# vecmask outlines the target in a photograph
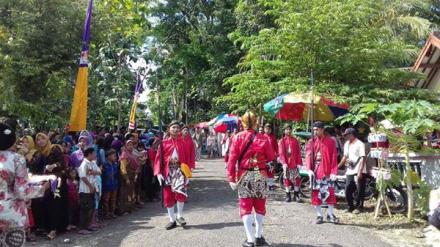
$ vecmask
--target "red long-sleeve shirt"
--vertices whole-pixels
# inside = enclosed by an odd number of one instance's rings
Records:
[[[191,169],[194,169],[195,167],[195,146],[193,141],[190,135],[186,135],[188,136],[183,137],[183,140],[185,144],[185,148],[187,152],[188,159],[189,159],[188,164]]]
[[[316,179],[320,179],[324,177],[330,177],[330,175],[337,175],[338,167],[337,155],[336,142],[331,138],[326,136],[322,138],[314,137],[314,149],[313,154],[314,152],[315,160],[319,151],[321,154],[321,163],[316,169],[313,164],[312,151],[312,140],[309,140],[306,147],[306,164],[309,169],[315,172]]]
[[[274,135],[272,134],[264,134],[269,140],[271,147],[272,145],[273,150],[275,153],[275,155],[278,155],[279,149],[278,151],[278,146],[277,141]]]
[[[267,177],[266,163],[273,161],[275,158],[275,153],[267,138],[262,134],[258,133],[256,134],[252,143],[244,154],[242,159],[238,166],[238,172],[236,166],[239,157],[246,146],[251,137],[255,131],[253,130],[247,130],[239,133],[235,135],[231,143],[228,162],[228,180],[231,182],[235,182],[242,176],[246,169],[250,169],[255,167],[259,168],[261,174]],[[255,159],[256,163],[250,162],[250,159]]]
[[[288,168],[294,169],[298,166],[302,165],[302,159],[301,154],[300,145],[298,141],[295,137],[289,136],[285,136],[279,141],[278,146],[279,156],[280,162],[283,164],[287,164]],[[290,149],[290,156],[288,153],[289,147]]]
[[[162,143],[162,148],[163,152],[162,154],[164,163],[162,168],[161,163],[160,154],[161,156],[160,146],[158,150],[154,162],[154,175],[162,174],[165,178],[168,176],[169,166],[169,162],[175,148],[177,153],[179,162],[181,163],[190,164],[190,160],[189,153],[185,144],[184,140],[180,136],[176,138],[169,137],[171,138],[164,139]]]

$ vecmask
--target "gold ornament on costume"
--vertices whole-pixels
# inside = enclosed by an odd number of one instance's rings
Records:
[[[241,124],[242,124],[244,129],[251,129],[256,130],[258,126],[258,119],[257,115],[252,112],[246,112],[241,118]]]

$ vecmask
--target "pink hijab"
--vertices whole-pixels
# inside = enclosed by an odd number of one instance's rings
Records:
[[[127,160],[131,169],[136,170],[140,167],[139,162],[137,158],[133,153],[129,151],[125,148],[122,153],[120,157],[120,161],[125,160]],[[133,141],[130,140],[126,141],[126,145],[130,142],[132,142]]]

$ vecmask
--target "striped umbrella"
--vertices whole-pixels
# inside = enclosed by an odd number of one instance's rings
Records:
[[[340,104],[321,96],[313,96],[309,93],[289,93],[277,97],[264,105],[264,111],[269,112],[277,118],[283,120],[301,121],[304,120],[308,121],[311,117],[311,106],[313,101],[314,107],[314,113],[313,120],[327,121],[331,121],[338,117],[348,113],[349,105],[347,104]]]
[[[226,130],[230,130],[232,132],[234,128],[238,128],[239,121],[239,117],[237,115],[231,114],[220,114],[220,115],[208,122],[208,125],[213,127],[216,132],[219,132],[224,133],[228,131]]]

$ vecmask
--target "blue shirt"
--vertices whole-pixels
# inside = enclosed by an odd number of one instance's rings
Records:
[[[112,192],[117,190],[118,189],[119,181],[119,165],[116,161],[112,164],[107,161],[106,160],[103,166],[102,179],[102,188],[103,192]]]

